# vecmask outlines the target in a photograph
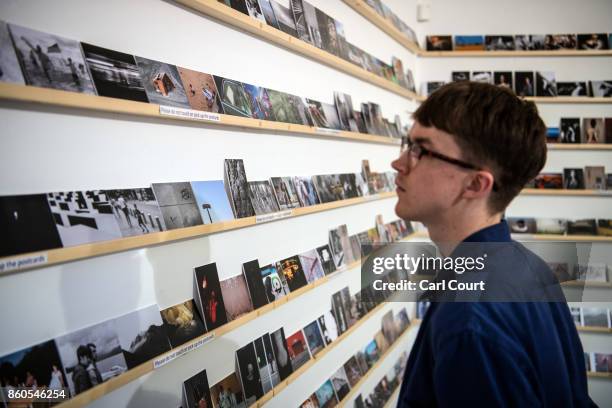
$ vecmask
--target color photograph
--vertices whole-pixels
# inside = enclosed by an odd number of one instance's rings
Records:
[[[176,66],[169,64],[136,56],[135,59],[141,75],[143,83],[149,102],[161,105],[183,108],[191,108],[178,71]]]
[[[287,346],[291,362],[291,365],[294,371],[298,370],[303,365],[310,360],[310,355],[307,343],[302,330],[298,330],[298,331],[286,338]]]
[[[285,296],[289,293],[289,289],[286,283],[282,277],[279,273],[274,265],[268,265],[260,268],[260,274],[264,287],[265,293],[267,298],[270,303],[275,301]]]
[[[277,364],[279,374],[280,378],[280,381],[284,381],[293,371],[290,359],[290,355],[288,350],[287,345],[284,329],[281,328],[270,334],[272,346]]]
[[[303,253],[299,255],[299,259],[307,281],[308,283],[312,283],[319,279],[323,278],[325,274],[318,256],[317,251],[314,249]]]
[[[310,177],[294,177],[293,179],[297,194],[300,206],[305,207],[320,204],[319,200],[317,196],[315,188]]]
[[[272,105],[268,94],[265,88],[243,83],[243,87],[250,103],[251,117],[257,119],[272,121],[276,120],[273,112]]]
[[[182,403],[184,408],[189,408],[212,407],[212,399],[210,393],[208,380],[206,370],[202,370],[202,371],[183,382],[183,398]]]
[[[308,283],[307,281],[298,256],[294,256],[289,258],[281,260],[276,263],[277,272],[281,273],[290,291],[293,292],[304,286]]]
[[[224,300],[222,294],[217,268],[215,263],[194,268],[194,277],[196,286],[194,296],[197,305],[199,305],[200,312],[204,320],[207,331],[211,331],[227,323],[228,322]]]
[[[222,180],[214,180],[212,181],[195,181],[190,183],[191,187],[196,199],[197,206],[200,212],[200,215],[204,224],[210,224],[219,222],[230,221],[234,219],[233,212],[226,193],[224,184]]]
[[[165,330],[170,342],[172,348],[175,348],[202,335],[206,332],[205,326],[196,308],[193,300],[189,300],[165,309],[160,312],[164,325]]]
[[[181,67],[177,67],[190,107],[195,110],[216,113],[223,113],[219,100],[216,86],[212,75],[191,70]]]
[[[331,380],[328,380],[320,386],[315,392],[316,397],[319,404],[319,408],[333,408],[338,404],[338,400],[335,394],[333,386]]]
[[[454,51],[479,51],[484,50],[484,37],[481,35],[455,35],[454,38]]]
[[[221,281],[220,286],[228,321],[232,321],[252,311],[253,308],[244,276],[241,274]]]
[[[251,117],[251,111],[248,97],[241,82],[213,75],[218,93],[218,97],[222,107],[223,113],[230,115],[244,117]]]
[[[210,393],[214,408],[224,408],[228,407],[233,408],[246,408],[246,407],[240,383],[235,372],[233,372],[210,388]]]
[[[303,330],[308,346],[311,355],[314,357],[325,347],[325,343],[322,336],[317,320],[315,320],[304,327]]]

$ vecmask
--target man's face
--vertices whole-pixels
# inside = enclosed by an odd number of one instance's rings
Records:
[[[426,155],[418,159],[409,152],[404,151],[397,160],[392,161],[392,167],[398,172],[396,182],[398,201],[395,207],[395,212],[400,218],[427,224],[447,213],[459,196],[463,187],[466,171],[457,166]],[[461,151],[451,135],[433,127],[425,127],[416,122],[410,132],[409,137],[412,143],[416,143],[428,150],[456,159],[462,159]]]

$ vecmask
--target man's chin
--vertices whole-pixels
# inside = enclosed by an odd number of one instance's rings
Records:
[[[413,209],[409,208],[407,208],[404,206],[400,206],[400,203],[398,202],[395,207],[395,213],[400,219],[410,221],[420,221],[420,218],[418,212]]]

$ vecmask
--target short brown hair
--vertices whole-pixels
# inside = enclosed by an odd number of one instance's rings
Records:
[[[452,135],[463,152],[464,159],[478,165],[491,167],[498,189],[491,196],[489,206],[493,213],[503,211],[520,192],[527,182],[531,181],[545,165],[547,152],[546,141],[546,127],[539,115],[535,104],[519,98],[509,89],[488,84],[465,81],[449,83],[437,90],[422,103],[413,116],[423,126],[436,128]]]

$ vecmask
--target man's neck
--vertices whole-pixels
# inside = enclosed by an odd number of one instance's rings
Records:
[[[450,255],[457,246],[468,237],[476,232],[500,222],[502,213],[492,215],[478,216],[465,215],[461,216],[455,215],[441,218],[432,222],[425,224],[428,229],[430,238],[440,250],[444,256]]]

